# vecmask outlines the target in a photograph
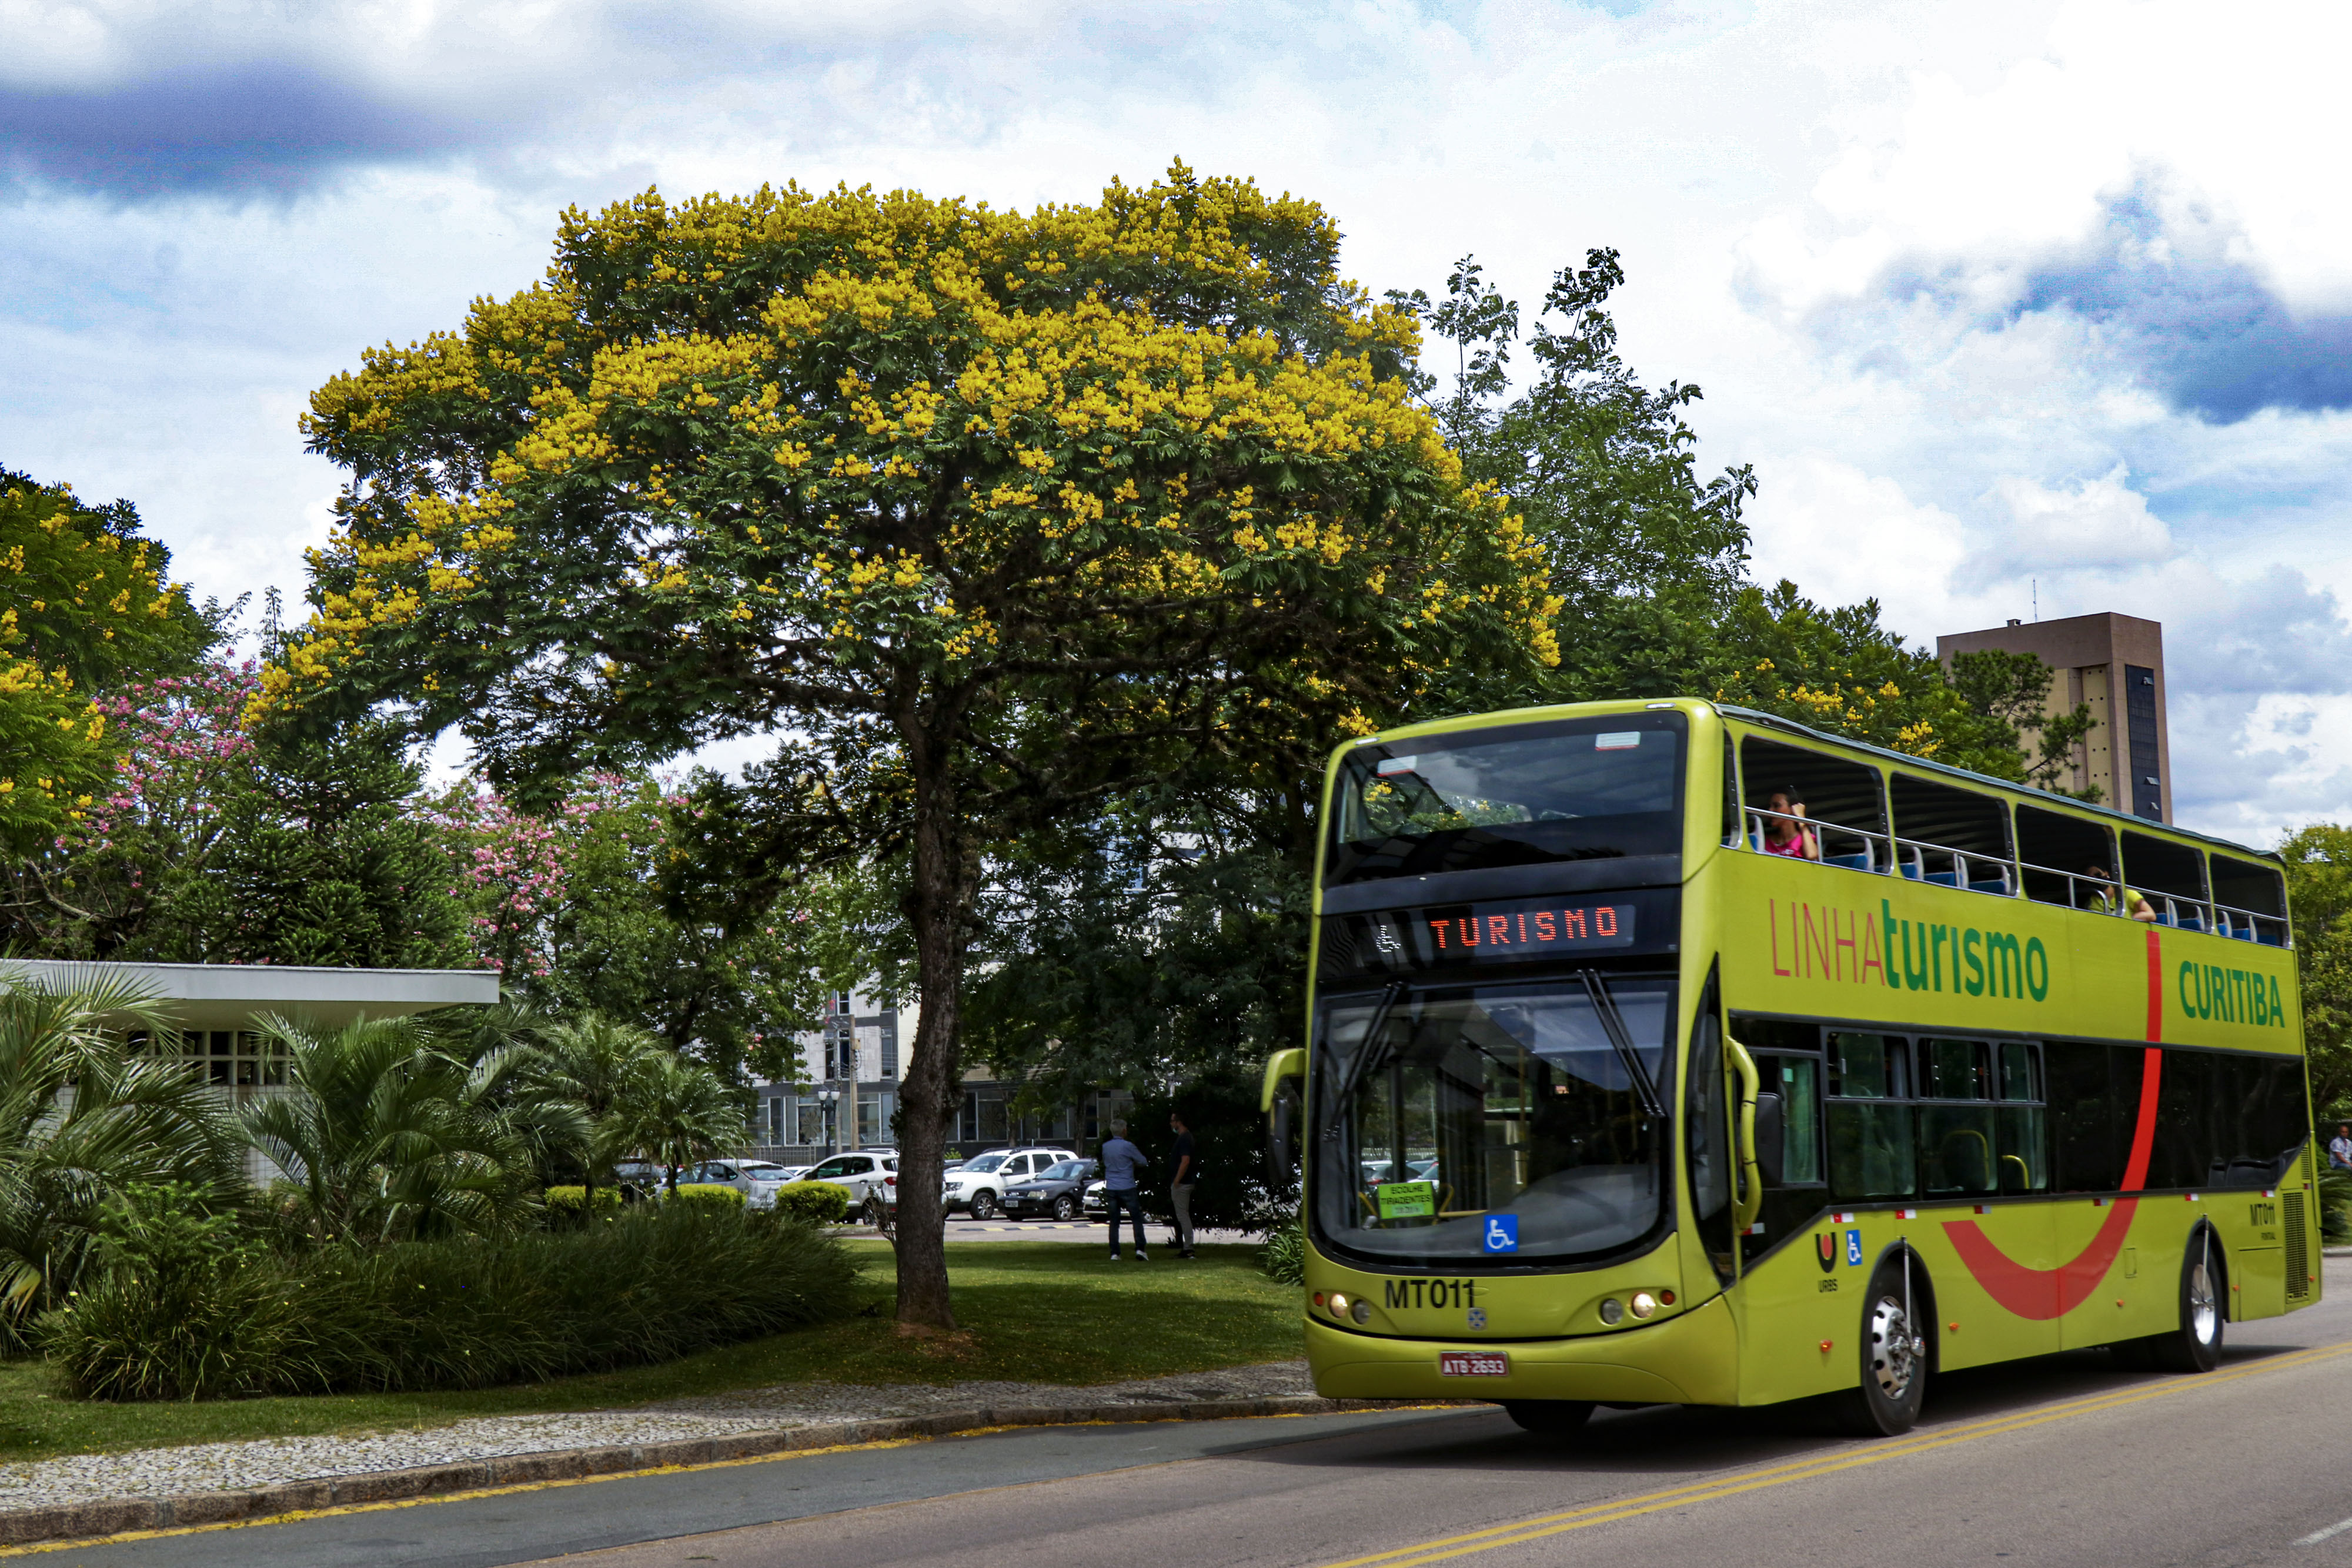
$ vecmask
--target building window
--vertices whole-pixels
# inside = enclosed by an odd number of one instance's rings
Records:
[[[816,1146],[827,1144],[824,1123],[824,1105],[818,1102],[802,1102],[797,1104],[798,1132],[797,1141],[801,1145]]]
[[[242,1088],[283,1085],[287,1081],[288,1060],[284,1046],[250,1031],[190,1030],[182,1034],[183,1056],[195,1064],[201,1077],[211,1085]]]

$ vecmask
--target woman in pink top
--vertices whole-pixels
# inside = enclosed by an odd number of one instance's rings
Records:
[[[1790,819],[1801,819],[1806,815],[1802,796],[1793,785],[1774,789],[1768,801],[1768,810],[1775,815],[1766,817],[1762,842],[1764,853],[1815,861],[1822,859],[1816,833]]]

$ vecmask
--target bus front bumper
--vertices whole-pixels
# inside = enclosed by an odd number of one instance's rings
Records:
[[[1701,1306],[1657,1323],[1601,1334],[1519,1343],[1472,1334],[1456,1341],[1404,1340],[1347,1332],[1308,1317],[1306,1338],[1317,1391],[1324,1397],[1399,1399],[1570,1400],[1608,1403],[1725,1405],[1737,1404],[1737,1335],[1727,1303],[1719,1294]],[[1447,1352],[1501,1353],[1508,1357],[1508,1372],[1499,1376],[1449,1375],[1441,1371],[1441,1354]]]

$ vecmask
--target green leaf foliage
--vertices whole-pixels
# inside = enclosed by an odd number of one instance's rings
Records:
[[[105,1399],[197,1399],[286,1394],[470,1388],[658,1362],[839,1317],[853,1306],[858,1266],[840,1246],[808,1225],[705,1203],[639,1206],[617,1217],[566,1232],[405,1243],[373,1251],[334,1246],[203,1272],[168,1275],[125,1262],[39,1322],[39,1339],[74,1394]]]

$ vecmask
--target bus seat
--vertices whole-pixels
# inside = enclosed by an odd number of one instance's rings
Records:
[[[2177,927],[2179,924],[2177,915],[2169,906],[2157,910],[2157,924]]]
[[[2179,924],[2184,929],[2200,931],[2205,929],[2200,911],[2191,909],[2181,915]]]
[[[1903,877],[1911,880],[1922,880],[1922,870],[1916,861],[1906,861],[1899,863]]]
[[[1947,871],[1929,873],[1924,879],[1929,883],[1948,887],[1957,887],[1960,884],[1956,873]]]
[[[1972,880],[1967,884],[1971,891],[2007,896],[2011,891],[2007,872],[2003,871],[1995,878],[1985,880]]]
[[[2284,946],[2284,932],[2263,932],[2258,930],[2256,938],[2261,944],[2277,946]]]
[[[1822,863],[1851,869],[1867,871],[1871,869],[1871,858],[1866,852],[1858,854],[1824,856]]]

